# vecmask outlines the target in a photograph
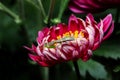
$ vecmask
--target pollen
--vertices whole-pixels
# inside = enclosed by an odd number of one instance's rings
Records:
[[[60,35],[56,37],[58,38],[56,39],[61,39],[61,35]]]
[[[63,34],[63,37],[70,37],[70,33],[69,32],[65,32],[67,33]]]
[[[80,30],[80,34],[83,38],[84,37],[84,33],[81,31]]]
[[[78,32],[77,29],[74,33],[74,38],[78,38]]]
[[[73,36],[73,32],[71,31],[69,31],[70,35]]]

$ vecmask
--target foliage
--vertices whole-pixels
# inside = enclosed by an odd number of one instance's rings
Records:
[[[120,58],[120,53],[119,55],[120,49],[119,50],[120,44],[120,42],[117,41],[119,41],[119,37],[115,36],[117,37],[112,37],[112,39],[110,39],[104,42],[99,49],[94,52],[95,55],[99,56],[103,56],[103,57],[116,59],[116,60]]]
[[[3,80],[36,80],[47,80],[49,76],[48,75],[49,72],[48,69],[41,67],[36,64],[29,62],[28,51],[22,47],[25,45],[29,46],[33,41],[35,44],[36,37],[38,30],[42,29],[49,20],[49,13],[50,1],[53,1],[51,0],[1,0],[0,3],[0,64],[0,74],[1,72],[0,79]],[[93,52],[93,58],[91,59],[87,62],[83,62],[80,60],[78,61],[79,65],[80,73],[83,79],[84,80],[99,80],[97,79],[104,80],[120,80],[119,76],[120,66],[119,68],[120,62],[119,64],[120,58],[120,36],[120,19],[120,15],[116,17],[117,9],[109,9],[104,12],[96,14],[93,15],[95,15],[95,19],[98,19],[104,17],[107,13],[112,13],[114,18],[115,24],[115,28],[114,32],[111,37],[102,44],[100,48]],[[53,10],[52,15],[50,21],[50,25],[56,24],[57,23],[62,22],[66,23],[68,19],[69,16],[72,12],[68,10],[67,4],[69,0],[54,0],[56,1]],[[61,63],[63,64],[58,64],[53,72],[57,73],[55,74],[50,74],[54,76],[53,80],[60,80],[58,79],[67,80],[71,80],[76,79],[76,76],[73,70],[72,71],[73,65],[71,66],[68,64]],[[41,9],[40,5],[38,1],[42,1],[44,9],[45,9],[44,14],[41,10]],[[84,18],[86,14],[78,14],[76,15]],[[116,19],[118,19],[118,22],[116,22]],[[96,60],[97,57],[101,57],[97,59]],[[113,66],[108,66],[108,65],[112,65]],[[68,63],[72,64],[69,62],[68,62]],[[114,64],[114,65],[111,64],[115,63]]]
[[[81,75],[83,75],[85,78],[86,73],[89,72],[89,74],[93,77],[97,79],[105,79],[107,77],[107,73],[103,65],[91,59],[92,60],[90,60],[86,62],[80,61],[81,60],[78,61]]]

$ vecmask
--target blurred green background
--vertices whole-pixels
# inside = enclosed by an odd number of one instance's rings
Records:
[[[42,67],[35,63],[30,60],[28,56],[28,51],[22,46],[31,46],[32,43],[37,43],[35,42],[38,30],[42,29],[45,25],[45,22],[48,20],[47,16],[44,16],[41,10],[40,3],[39,1],[42,1],[43,6],[45,10],[46,15],[50,14],[49,13],[50,0],[0,0],[0,80],[77,80],[77,79],[73,65],[71,61],[69,62],[58,64],[57,65],[50,68],[44,67]],[[120,80],[120,76],[119,78],[120,72],[120,22],[120,18],[119,9],[115,8],[117,9],[109,9],[103,12],[96,14],[92,14],[95,16],[95,20],[99,22],[100,18],[103,19],[107,14],[112,13],[114,21],[115,21],[115,29],[113,33],[110,38],[102,43],[100,48],[97,50],[93,52],[93,56],[92,57],[89,61],[83,63],[80,59],[78,62],[81,76],[81,80]],[[55,0],[54,8],[52,13],[51,22],[50,26],[51,25],[55,24],[60,21],[64,23],[65,23],[69,22],[67,21],[69,17],[72,13],[68,8],[67,4],[70,0]],[[85,18],[86,14],[74,14],[79,17]]]

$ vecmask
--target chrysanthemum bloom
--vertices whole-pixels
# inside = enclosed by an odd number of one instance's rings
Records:
[[[120,4],[120,0],[70,0],[69,5],[70,10],[76,13],[87,13],[91,12],[91,13],[104,11],[105,10],[109,8],[114,8],[119,6]]]
[[[114,24],[112,20],[112,15],[110,14],[98,23],[95,21],[92,15],[93,14],[88,14],[86,18],[86,20],[84,20],[73,15],[70,16],[69,20],[68,25],[66,25],[62,23],[55,25],[57,26],[52,26],[49,28],[45,28],[42,30],[38,32],[37,42],[38,44],[37,46],[33,45],[32,44],[32,48],[25,47],[30,50],[31,53],[29,55],[32,60],[38,63],[42,66],[51,66],[57,63],[63,62],[71,60],[77,60],[81,58],[84,61],[86,61],[91,57],[92,53],[93,50],[97,49],[103,40],[109,37],[113,30],[114,26]]]

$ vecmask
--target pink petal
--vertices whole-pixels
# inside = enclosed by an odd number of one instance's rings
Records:
[[[89,22],[90,25],[94,25],[92,26],[95,27],[93,26],[97,24],[96,23],[92,14],[90,13],[89,13],[86,18],[86,22]]]
[[[38,43],[41,43],[42,39],[43,41],[44,34],[41,30],[40,32],[39,30],[37,39]]]
[[[106,32],[110,26],[110,25],[112,21],[112,15],[110,14],[106,16],[103,20],[103,31]],[[100,24],[102,23],[98,23],[98,27],[100,27]]]
[[[49,60],[57,60],[56,56],[54,55],[52,55],[54,54],[46,50],[44,50],[43,53]]]
[[[55,32],[56,28],[56,26],[51,26],[49,33],[50,36],[48,41],[50,42],[51,40],[56,39],[57,35]]]
[[[48,34],[49,30],[49,29],[50,28],[46,27],[41,31],[44,33],[44,37],[45,36]]]
[[[30,51],[34,53],[36,53],[36,47],[33,43],[32,46],[32,48],[30,48],[26,46],[23,47]]]
[[[109,30],[105,36],[104,36],[103,40],[104,40],[110,36],[114,29],[114,22],[112,20],[112,25],[111,25]]]
[[[52,65],[50,65],[44,61],[41,60],[40,57],[35,55],[29,54],[29,56],[32,60],[36,62],[42,66],[46,67],[50,66]]]
[[[69,9],[72,11],[76,13],[84,13],[85,11],[80,9],[80,7],[73,2],[71,0],[69,4]]]
[[[89,47],[92,47],[94,42],[95,31],[93,27],[92,26],[88,26],[87,28],[86,26],[86,29],[89,35],[89,45],[90,43]]]
[[[84,56],[82,58],[83,61],[88,61],[86,60],[90,59],[91,55],[92,57],[92,52],[89,48],[84,54]]]
[[[78,30],[78,22],[76,16],[75,16],[72,14],[69,19],[68,28],[69,31],[73,31],[74,32],[76,30]]]
[[[44,67],[48,67],[51,66],[51,65],[45,62],[42,62],[38,61],[37,63],[42,66]]]
[[[57,25],[55,31],[56,36],[57,35],[61,35],[68,31],[67,28],[68,28],[67,25],[60,23],[58,24]]]
[[[95,44],[94,42],[94,45],[92,49],[92,50],[96,50],[100,45],[100,42],[96,42]]]
[[[79,18],[77,19],[78,21],[78,25],[79,23],[78,28],[79,26],[79,31],[82,31],[80,30],[85,29],[86,25],[85,21]]]
[[[89,12],[94,13],[94,12],[100,12],[100,11],[104,11],[105,9],[103,8],[103,5],[101,6],[101,3],[100,6],[96,6],[96,5],[99,5],[97,4],[95,5],[95,3],[93,2],[94,3],[94,6],[93,5],[92,6],[90,2],[88,3],[88,1],[87,0],[71,0],[69,4],[69,7],[71,11],[75,12],[75,13],[89,13]],[[95,7],[97,7],[96,9]],[[90,0],[91,1],[91,0]],[[89,4],[90,3],[90,4]]]
[[[38,62],[39,57],[37,55],[29,54],[29,56],[32,60],[36,62],[37,60]]]

